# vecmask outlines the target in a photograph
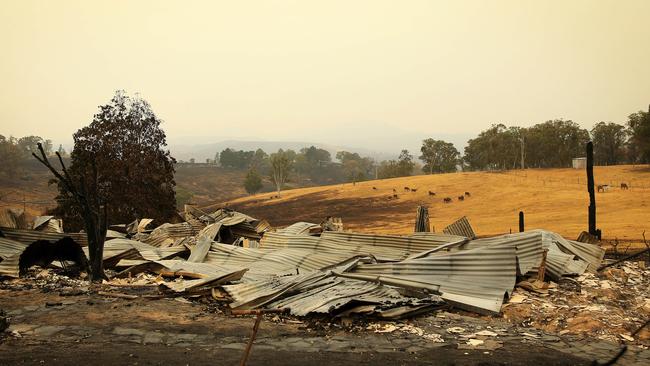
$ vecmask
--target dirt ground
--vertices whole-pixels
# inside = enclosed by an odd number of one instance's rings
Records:
[[[75,365],[92,360],[92,364],[107,365],[119,364],[142,365],[233,365],[238,364],[253,324],[253,318],[228,316],[206,304],[171,299],[155,300],[129,300],[103,297],[98,295],[61,296],[53,292],[45,293],[38,289],[19,291],[0,290],[0,307],[11,314],[12,332],[0,339],[0,365]],[[369,364],[410,365],[526,365],[533,364],[556,365],[589,365],[588,359],[539,344],[523,343],[517,340],[504,340],[504,346],[495,350],[474,350],[460,349],[453,341],[442,343],[429,343],[411,335],[345,330],[339,327],[288,318],[278,319],[266,317],[261,326],[249,360],[250,365],[360,365]],[[456,322],[467,327],[467,321],[459,317]]]
[[[518,213],[523,210],[527,229],[541,228],[559,233],[569,238],[574,238],[587,227],[588,196],[584,170],[568,169],[528,169],[523,171],[492,172],[467,172],[418,176],[368,181],[359,183],[298,189],[282,192],[281,198],[271,199],[272,194],[262,194],[225,202],[231,207],[256,217],[268,219],[273,225],[287,225],[297,221],[318,222],[329,215],[342,217],[346,229],[365,232],[406,234],[413,231],[416,205],[428,206],[432,227],[439,232],[447,225],[463,216],[467,216],[479,236],[486,236],[506,233],[518,230]],[[595,168],[595,183],[613,185],[607,192],[597,194],[598,227],[602,229],[604,238],[641,243],[643,230],[650,230],[647,213],[650,206],[650,166],[613,166]],[[456,198],[468,191],[472,195],[461,202]],[[629,190],[620,190],[622,181],[629,185]],[[443,203],[443,197],[452,197],[453,203]],[[417,192],[406,192],[403,187],[416,188]],[[394,189],[398,199],[389,199]],[[435,196],[429,195],[429,191],[435,192]],[[217,204],[207,208],[221,206]]]

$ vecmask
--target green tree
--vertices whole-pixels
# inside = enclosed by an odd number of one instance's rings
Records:
[[[107,105],[100,106],[90,125],[79,130],[73,135],[74,147],[70,157],[71,164],[67,171],[73,181],[92,182],[87,189],[95,192],[106,204],[107,224],[128,223],[137,218],[152,218],[161,223],[176,217],[174,169],[173,165],[175,161],[166,148],[166,135],[160,127],[161,120],[156,117],[150,105],[141,97],[129,97],[124,91],[118,91]],[[66,187],[59,182],[58,207],[53,211],[62,218],[68,230],[78,230],[83,228],[79,207]]]
[[[17,141],[13,136],[8,138],[0,134],[0,161],[2,162],[0,165],[0,172],[9,175],[15,174],[18,168],[18,166],[21,162],[23,158],[23,155],[18,146]]]
[[[366,157],[362,157],[357,153],[353,153],[345,151],[338,151],[335,157],[341,162],[343,169],[348,181],[356,182],[365,180],[372,169],[373,165],[373,161]]]
[[[544,168],[561,167],[570,167],[573,158],[581,156],[584,156],[584,146],[590,139],[588,130],[583,129],[576,123],[570,120],[557,119],[534,125],[524,131],[526,164],[529,166]]]
[[[258,148],[254,153],[251,160],[250,166],[257,171],[263,171],[268,169],[269,165],[269,157],[267,153],[265,152],[260,148]]]
[[[45,140],[38,136],[26,136],[18,139],[17,141],[18,149],[20,150],[22,159],[27,159],[32,156],[32,153],[37,153],[38,151],[37,145],[40,143],[43,148],[46,155],[48,156],[52,155],[52,144],[51,140]]]
[[[280,148],[278,152],[271,154],[269,158],[271,170],[270,178],[275,185],[278,195],[279,196],[282,189],[287,181],[291,171],[293,162],[291,158],[292,154],[288,151],[284,151]],[[295,156],[295,152],[293,155]]]
[[[245,178],[244,185],[245,190],[250,194],[255,194],[261,190],[263,186],[262,179],[260,175],[253,169],[250,169],[247,174]]]
[[[630,150],[631,160],[640,163],[650,163],[650,106],[648,112],[641,111],[631,114],[628,118],[627,124],[629,129],[630,139]]]
[[[398,165],[396,160],[386,160],[388,161],[383,161],[379,163],[378,170],[378,179],[394,178],[399,176],[399,172]]]
[[[594,150],[594,157],[596,164],[603,165],[614,165],[623,162],[625,159],[625,146],[627,138],[627,132],[624,126],[610,122],[608,123],[600,122],[592,128],[591,133]]]
[[[401,151],[397,161],[398,176],[410,176],[414,170],[415,164],[413,160],[413,156],[408,152],[409,151],[405,149]]]
[[[245,151],[241,150],[237,151],[230,148],[226,148],[221,152],[219,157],[221,166],[227,168],[238,169],[240,170],[249,168],[251,166],[251,162],[255,154],[255,151]]]
[[[471,170],[496,169],[507,169],[521,166],[521,143],[525,130],[519,127],[508,127],[503,124],[494,124],[488,129],[482,132],[475,138],[469,140],[467,145],[464,150],[463,163]]]
[[[450,143],[440,140],[435,140],[430,138],[424,140],[421,149],[422,155],[418,158],[426,163],[422,169],[422,170],[430,174],[437,173],[451,172],[456,171],[456,166],[459,157],[459,153],[452,143]]]
[[[311,146],[308,148],[302,148],[296,156],[295,167],[296,172],[309,176],[312,180],[316,180],[320,177],[323,167],[331,163],[331,154],[326,150]]]

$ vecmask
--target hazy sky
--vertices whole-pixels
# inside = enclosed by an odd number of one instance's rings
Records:
[[[624,122],[627,115],[640,109],[647,110],[650,99],[650,1],[522,1],[332,1],[50,1],[0,0],[0,134],[21,136],[32,133],[57,140],[69,140],[72,133],[90,122],[99,105],[107,102],[117,88],[142,95],[165,122],[163,126],[172,142],[188,136],[201,136],[202,141],[236,138],[274,140],[304,140],[379,149],[417,144],[422,137],[471,136],[493,123],[528,125],[554,118],[572,119],[588,128],[600,120]]]

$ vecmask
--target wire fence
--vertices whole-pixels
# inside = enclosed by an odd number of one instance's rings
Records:
[[[529,174],[525,172],[510,170],[512,171],[501,171],[497,173],[529,181],[534,180],[543,186],[546,185],[581,186],[586,188],[587,184],[587,177],[563,178],[551,177],[545,176],[540,172],[535,172],[535,174]],[[617,188],[622,189],[625,184],[627,190],[650,190],[650,181],[619,176],[618,176],[599,179],[595,178],[594,186],[603,185],[601,186],[607,185],[609,189]]]

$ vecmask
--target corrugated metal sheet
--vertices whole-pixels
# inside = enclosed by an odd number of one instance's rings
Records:
[[[442,303],[442,299],[436,296],[425,299],[417,299],[402,295],[396,288],[378,283],[329,276],[313,284],[308,288],[290,296],[275,300],[264,307],[271,308],[290,308],[292,314],[298,316],[304,316],[312,313],[331,314],[353,303],[376,304],[374,311],[378,307],[389,307],[401,305],[421,306],[425,303]]]
[[[22,253],[22,252],[28,245],[20,242],[5,238],[0,237],[0,260],[4,260],[18,253]]]
[[[120,238],[109,240],[105,242],[103,257],[104,265],[107,269],[116,266],[118,262],[123,259],[139,260],[142,259],[152,261],[171,258],[189,250],[183,246],[167,247],[155,247],[138,241]],[[88,248],[84,248],[84,252],[88,257]]]
[[[514,288],[517,271],[517,250],[515,246],[516,240],[482,246],[474,249],[462,250],[449,253],[435,253],[429,256],[394,263],[376,264],[361,264],[354,268],[351,273],[340,274],[347,277],[358,279],[372,280],[395,286],[423,289],[440,294],[442,298],[470,310],[482,312],[499,312],[505,295],[509,294]],[[539,247],[539,260],[541,261],[542,247]]]
[[[214,223],[208,225],[199,232],[197,236],[197,240],[200,240],[204,238],[209,240],[212,241],[216,240],[217,236],[217,235],[221,229],[222,225],[221,223]]]
[[[19,277],[19,264],[20,256],[27,247],[27,244],[4,238],[0,238],[0,276],[15,277]]]
[[[319,281],[326,277],[327,273],[309,273],[305,274],[292,276],[275,276],[262,280],[250,283],[243,283],[235,285],[227,285],[223,287],[234,300],[230,305],[232,308],[247,309],[255,308],[275,299],[290,289],[296,289],[300,286],[306,287],[311,284]]]
[[[20,253],[10,256],[0,261],[0,276],[3,276],[17,278],[19,277],[19,268],[20,258],[22,251]]]
[[[430,224],[428,210],[425,206],[418,206],[416,212],[416,218],[415,223],[414,232],[430,232]]]
[[[549,254],[555,257],[552,261],[562,266],[551,268],[551,275],[555,278],[570,274],[580,274],[587,270],[594,271],[597,269],[605,255],[605,250],[598,245],[578,242],[566,239],[556,233],[544,230],[532,230],[532,232],[538,232],[543,234],[543,244],[544,248],[549,250]],[[570,255],[571,261],[566,260],[566,255]]]
[[[115,238],[125,238],[126,236],[126,235],[120,232],[113,230],[108,229],[106,233],[106,240],[109,240]]]
[[[50,219],[54,218],[54,216],[37,216],[36,218],[35,216],[34,222],[32,228],[35,229],[39,228],[42,225],[47,223]]]
[[[241,280],[246,281],[252,281],[268,279],[270,277],[310,273],[347,260],[355,255],[344,251],[337,252],[309,250],[302,248],[283,248],[279,249],[251,248],[245,248],[222,244],[213,243],[211,249],[206,256],[205,263],[216,265],[229,269],[246,268],[250,269]]]
[[[296,235],[309,235],[312,230],[317,230],[320,232],[322,229],[320,225],[318,224],[306,222],[297,222],[287,227],[282,229],[278,229],[277,232],[285,234]]]
[[[166,223],[154,229],[146,238],[140,239],[143,242],[150,245],[158,247],[166,247],[173,246],[177,239],[181,239],[190,236],[195,236],[198,232],[192,225],[184,221],[183,223],[173,224]]]
[[[462,236],[472,239],[476,239],[476,235],[467,218],[464,216],[459,219],[453,223],[443,229],[444,233]]]
[[[33,227],[32,225],[33,230],[48,232],[63,233],[62,220],[58,219],[54,219],[54,216],[37,216],[34,220]]]
[[[25,243],[30,244],[38,240],[44,240],[54,242],[66,237],[69,237],[82,246],[88,246],[87,237],[85,233],[55,233],[21,229],[5,228],[0,228],[0,235],[10,239]]]
[[[197,244],[192,247],[190,256],[187,261],[192,262],[199,263],[204,261],[207,254],[210,249],[212,240],[207,237],[202,237],[204,238],[199,238]]]
[[[256,232],[259,233],[263,233],[268,231],[272,229],[270,224],[268,221],[264,220],[258,220],[251,223],[254,227]]]
[[[221,285],[227,283],[239,280],[246,271],[245,269],[243,270],[229,272],[200,279],[190,280],[182,279],[172,282],[162,282],[161,284],[177,292],[185,292],[190,294],[194,293],[198,293]]]
[[[8,208],[2,208],[0,211],[0,227],[11,228],[26,228],[27,225],[24,212],[21,210],[16,210]]]
[[[0,276],[19,277],[21,261],[23,266],[27,267],[33,263],[40,263],[44,261],[46,265],[53,260],[52,253],[60,250],[64,253],[71,253],[75,251],[79,251],[81,248],[78,243],[69,239],[58,241],[37,241],[27,244],[4,238],[0,238]],[[79,252],[80,257],[77,257],[79,261],[87,261],[87,258],[82,258]]]

